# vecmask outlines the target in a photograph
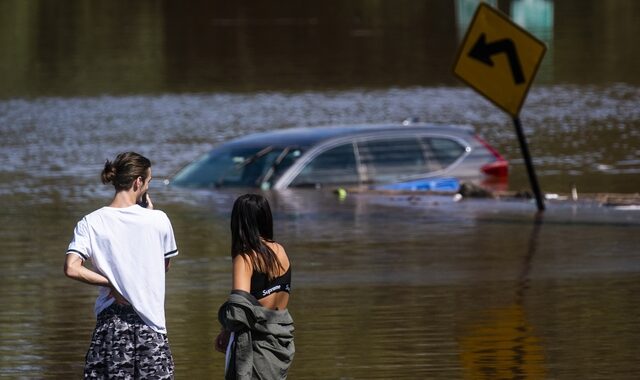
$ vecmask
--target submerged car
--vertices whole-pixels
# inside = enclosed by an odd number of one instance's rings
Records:
[[[483,185],[490,183],[505,183],[508,175],[508,163],[496,150],[478,136],[470,126],[440,125],[417,123],[400,123],[396,124],[317,127],[285,129],[253,134],[223,143],[182,169],[169,181],[172,186],[196,188],[249,187],[279,190],[289,188],[333,188],[345,186],[361,186],[374,187],[379,185],[445,178],[454,178],[460,181]]]

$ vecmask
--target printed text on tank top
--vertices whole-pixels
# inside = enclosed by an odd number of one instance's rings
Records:
[[[251,277],[251,294],[258,299],[263,298],[271,294],[284,291],[285,292],[290,293],[291,287],[291,264],[284,274],[269,281],[268,277],[266,273],[254,271]]]

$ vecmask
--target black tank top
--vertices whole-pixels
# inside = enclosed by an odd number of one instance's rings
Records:
[[[291,283],[291,263],[284,274],[269,281],[267,274],[265,273],[254,271],[251,277],[251,294],[258,299],[263,298],[271,294],[283,291],[290,293]]]

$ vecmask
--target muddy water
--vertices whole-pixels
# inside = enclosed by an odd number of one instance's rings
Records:
[[[587,204],[550,203],[542,224],[534,224],[532,203],[471,201],[455,203],[450,199],[384,198],[350,195],[342,202],[329,192],[293,191],[269,195],[276,212],[276,237],[287,246],[294,264],[294,291],[290,307],[297,324],[297,355],[291,378],[498,378],[625,378],[639,370],[634,351],[639,338],[638,315],[639,213]],[[474,94],[457,88],[319,93],[235,95],[182,95],[22,100],[0,102],[3,138],[0,196],[2,234],[0,264],[3,309],[0,313],[1,375],[28,378],[72,378],[79,375],[94,319],[91,313],[95,289],[62,278],[62,256],[76,220],[106,202],[112,191],[97,182],[102,161],[117,151],[135,149],[153,158],[156,181],[151,186],[157,205],[171,216],[181,252],[169,274],[167,307],[169,329],[179,377],[219,378],[223,362],[210,343],[217,332],[216,309],[229,290],[228,210],[236,193],[183,192],[163,186],[161,179],[218,141],[273,125],[354,122],[363,118],[393,120],[416,111],[444,121],[479,123],[487,137],[513,162],[511,188],[527,187],[506,120],[492,113],[490,105],[475,102]],[[529,114],[532,128],[542,132],[532,139],[543,189],[562,191],[575,182],[584,191],[634,191],[637,187],[637,111],[638,89],[619,85],[602,89],[555,86],[535,91],[531,96],[538,112]],[[570,111],[546,99],[552,93],[593,105],[586,119],[574,117]],[[621,133],[628,137],[613,144],[601,144]],[[577,125],[591,127],[593,132],[584,134]],[[467,108],[464,114],[452,112],[456,107]],[[597,166],[607,161],[607,170]]]
[[[634,351],[640,335],[637,323],[640,259],[638,255],[640,218],[637,212],[610,209],[588,204],[575,205],[551,204],[541,224],[534,221],[530,203],[482,201],[454,202],[447,198],[383,198],[351,195],[341,201],[332,194],[306,191],[267,194],[275,208],[276,238],[288,247],[294,267],[294,291],[290,307],[296,321],[297,355],[291,378],[498,378],[631,378],[639,369]],[[75,220],[102,203],[101,199],[23,204],[3,198],[1,276],[3,306],[0,318],[2,341],[2,374],[14,378],[66,378],[78,376],[94,319],[91,313],[95,289],[64,279],[61,272],[63,253]],[[237,193],[195,194],[184,195],[160,188],[156,192],[159,205],[171,216],[181,252],[168,276],[167,312],[170,336],[180,378],[220,378],[223,358],[212,350],[212,340],[217,332],[216,309],[227,293],[230,284],[227,228],[230,203]]]
[[[230,204],[238,192],[186,192],[164,187],[161,180],[217,143],[246,133],[303,125],[397,121],[413,115],[425,121],[471,124],[511,162],[510,189],[517,190],[528,187],[510,119],[450,77],[450,60],[460,35],[456,17],[464,2],[426,2],[417,10],[408,2],[382,2],[342,5],[339,11],[321,1],[307,7],[286,6],[261,9],[212,1],[188,7],[154,3],[95,5],[72,1],[58,9],[46,1],[1,3],[0,44],[7,53],[0,58],[4,75],[0,80],[0,301],[0,378],[79,378],[94,319],[91,312],[96,289],[65,279],[60,270],[75,221],[106,202],[112,191],[98,183],[103,160],[122,150],[137,150],[154,160],[153,199],[172,219],[181,253],[168,276],[167,317],[178,378],[221,378],[222,358],[211,347],[217,330],[216,309],[229,291],[228,222]],[[294,291],[290,306],[296,322],[297,355],[290,374],[293,379],[489,378],[633,379],[640,370],[636,353],[639,340],[640,212],[587,203],[550,202],[542,220],[533,219],[534,204],[524,201],[454,201],[447,197],[377,197],[351,194],[342,200],[330,193],[307,191],[267,193],[275,210],[276,238],[288,248],[294,267]],[[637,1],[554,3],[553,24],[533,23],[551,49],[521,115],[542,188],[548,192],[568,192],[573,184],[580,192],[637,192],[640,184],[640,78],[637,74],[638,53],[630,38],[638,34]],[[515,13],[528,1],[498,2]]]

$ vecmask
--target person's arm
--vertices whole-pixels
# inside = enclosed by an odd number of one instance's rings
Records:
[[[242,290],[250,293],[252,269],[251,263],[241,255],[237,255],[233,260],[232,279],[232,290]],[[223,327],[215,340],[215,349],[224,354],[229,341],[230,332]]]
[[[71,254],[67,254],[64,266],[64,272],[66,276],[72,279],[80,281],[88,284],[100,286],[110,286],[109,280],[104,276],[85,267],[84,267],[82,258],[75,254],[69,253]]]
[[[111,290],[110,296],[116,299],[116,303],[124,305],[129,303],[111,284],[109,280],[104,276],[85,267],[84,262],[78,255],[72,253],[67,254],[64,266],[64,272],[66,276],[72,279],[92,285],[109,287]]]
[[[251,287],[251,278],[253,270],[249,259],[241,255],[237,255],[233,260],[232,283],[232,290],[242,290],[250,293]]]

